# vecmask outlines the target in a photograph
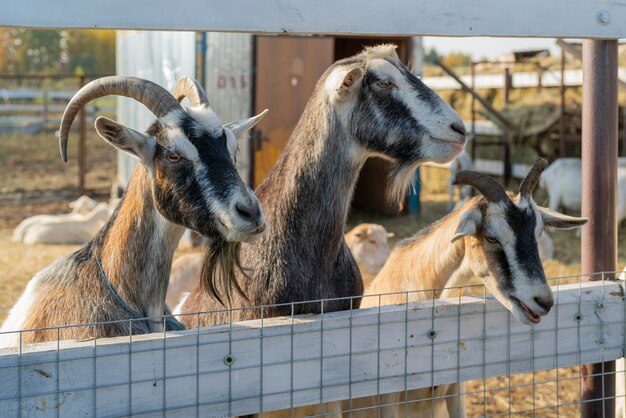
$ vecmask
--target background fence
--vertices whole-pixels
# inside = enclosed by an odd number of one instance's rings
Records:
[[[17,202],[50,201],[86,193],[93,194],[108,193],[115,170],[115,155],[103,141],[99,140],[92,126],[96,113],[111,117],[115,116],[115,98],[105,98],[94,101],[85,107],[85,113],[79,115],[73,125],[73,132],[70,141],[69,162],[64,165],[59,157],[57,131],[66,105],[77,90],[85,83],[102,75],[83,76],[56,74],[50,75],[0,74],[0,165],[4,168],[0,174],[0,204]]]
[[[84,341],[60,341],[0,350],[0,417],[150,416],[230,416],[281,410],[287,416],[339,416],[340,412],[362,413],[357,398],[395,392],[409,396],[414,388],[434,388],[422,403],[427,407],[452,396],[466,398],[469,416],[575,416],[580,406],[578,370],[562,368],[617,359],[623,357],[625,314],[623,283],[609,281],[563,284],[571,280],[559,279],[554,286],[555,305],[538,326],[521,325],[496,299],[484,294],[451,299],[410,302],[416,295],[406,293],[407,304],[314,315],[269,318],[177,332]],[[473,380],[458,392],[440,394],[441,385]],[[515,380],[519,373],[532,373],[532,382]],[[417,401],[404,399],[400,410],[409,409]],[[382,405],[385,398],[379,397],[374,404]],[[194,313],[195,318],[215,313]],[[295,407],[316,405],[304,411]],[[544,374],[540,371],[554,369],[554,373]],[[515,402],[521,392],[524,402]]]

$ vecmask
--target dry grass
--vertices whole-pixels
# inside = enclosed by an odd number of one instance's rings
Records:
[[[48,131],[35,134],[13,134],[0,136],[0,167],[8,167],[12,169],[0,170],[0,200],[6,200],[10,198],[21,198],[35,194],[52,196],[57,195],[71,196],[77,194],[78,180],[78,139],[76,133],[71,134],[68,150],[68,163],[63,163],[59,154],[58,141],[53,132]],[[86,173],[86,186],[89,190],[108,191],[116,172],[115,167],[116,158],[112,147],[99,138],[93,129],[89,129],[86,141],[87,156]]]

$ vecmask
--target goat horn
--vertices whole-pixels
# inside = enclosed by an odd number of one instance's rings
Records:
[[[186,96],[194,107],[203,104],[209,106],[209,101],[206,93],[200,83],[196,79],[185,76],[179,79],[174,89],[173,95],[180,103]]]
[[[540,157],[534,163],[529,172],[526,176],[522,181],[520,185],[520,192],[521,197],[527,197],[531,196],[537,185],[541,174],[544,170],[547,167],[548,163],[545,159]]]
[[[463,170],[465,171],[459,171],[455,176],[452,182],[453,185],[468,185],[473,187],[477,190],[490,202],[496,203],[502,201],[509,200],[505,190],[495,179],[488,175],[473,171]]]
[[[110,95],[118,95],[132,98],[143,104],[155,115],[159,118],[176,109],[182,109],[179,103],[167,90],[155,83],[140,78],[119,76],[110,76],[94,80],[82,87],[73,97],[66,108],[61,122],[59,144],[62,158],[67,163],[67,147],[69,131],[74,118],[85,104],[95,99]]]

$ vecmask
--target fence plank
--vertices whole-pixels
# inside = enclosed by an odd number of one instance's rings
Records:
[[[85,2],[78,0],[50,0],[43,2],[36,0],[0,0],[0,26],[15,26],[45,28],[90,28],[213,31],[271,33],[351,34],[382,35],[497,36],[596,38],[620,38],[626,36],[626,5],[610,0],[529,0],[522,2],[511,0],[438,1],[420,2],[409,0],[395,0],[386,2],[351,0],[291,0],[278,2],[253,0],[188,0],[173,13],[171,2],[164,0],[110,0],[106,2]]]
[[[0,350],[0,416],[15,416],[21,404],[22,416],[61,416],[149,415],[163,410],[183,416],[197,405],[202,416],[241,415],[290,407],[297,406],[370,395],[405,390],[417,388],[479,378],[541,370],[616,359],[623,355],[624,326],[624,303],[621,287],[615,282],[563,285],[555,289],[556,303],[550,314],[536,327],[519,324],[496,300],[465,297],[460,300],[439,300],[328,314],[249,321],[204,329],[133,337],[131,344],[128,337],[82,342],[65,341],[52,343],[25,347],[21,356],[10,349]],[[225,355],[233,355],[234,362],[229,368],[224,361]],[[432,341],[427,334],[432,328],[438,333]],[[603,309],[596,306],[603,299]]]

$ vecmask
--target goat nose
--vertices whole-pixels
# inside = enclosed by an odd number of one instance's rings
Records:
[[[550,297],[542,297],[538,296],[534,297],[534,299],[535,303],[543,309],[544,309],[546,313],[548,313],[553,305],[554,301],[552,295],[548,296]]]
[[[455,122],[451,124],[450,127],[453,131],[460,134],[461,135],[466,136],[466,130],[464,124],[461,122]]]
[[[241,202],[236,202],[236,210],[239,216],[243,218],[244,220],[255,223],[257,222],[257,217],[258,209],[256,205],[252,204],[248,204]]]

